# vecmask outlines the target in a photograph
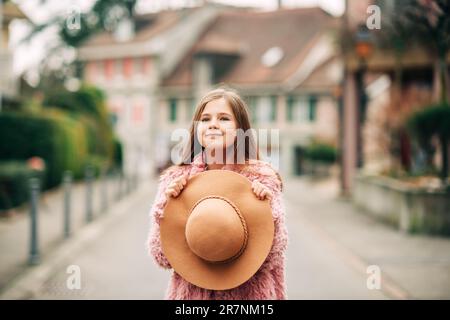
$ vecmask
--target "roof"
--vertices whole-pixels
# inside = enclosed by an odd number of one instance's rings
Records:
[[[183,10],[170,10],[141,15],[134,16],[135,28],[135,34],[133,38],[128,41],[120,42],[120,44],[143,42],[148,40],[158,35],[172,27],[178,22],[189,12],[196,9],[187,9]],[[82,47],[91,47],[98,46],[113,45],[119,43],[111,32],[105,31],[95,35],[84,43]]]
[[[301,89],[311,89],[324,88],[331,89],[335,88],[338,84],[342,76],[342,65],[340,57],[338,55],[334,55],[329,58],[312,71],[304,81],[294,89],[298,90]]]
[[[243,84],[279,83],[284,81],[294,73],[300,65],[306,54],[319,34],[333,23],[335,23],[336,19],[318,7],[310,8],[286,9],[266,12],[248,11],[226,12],[220,14],[204,33],[196,44],[187,54],[172,74],[163,81],[163,86],[188,86],[192,85],[193,62],[197,54],[230,55],[239,57],[229,71],[219,81],[236,85]],[[272,67],[265,66],[261,61],[261,57],[272,47],[280,47],[283,53],[281,60]]]

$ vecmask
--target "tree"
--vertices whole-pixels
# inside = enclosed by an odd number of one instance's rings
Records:
[[[436,66],[439,76],[440,83],[439,90],[440,102],[446,104],[448,100],[447,92],[448,84],[448,69],[446,59],[450,50],[450,0],[417,0],[411,2],[407,5],[398,19],[405,19],[410,24],[414,25],[414,37],[419,44],[430,52],[437,60]]]
[[[447,92],[448,84],[448,74],[447,57],[450,50],[450,0],[418,0],[413,2],[406,8],[405,15],[409,20],[417,25],[417,38],[424,48],[429,48],[430,52],[437,58],[437,69],[439,76],[440,86],[438,87],[440,91],[440,107],[449,108]],[[448,135],[439,131],[438,135],[441,147],[442,161],[442,170],[441,175],[444,180],[448,177],[449,164],[448,161],[449,139]]]
[[[447,89],[449,79],[448,72],[447,59],[450,49],[450,0],[410,0],[402,3],[402,6],[397,7],[394,15],[388,17],[387,30],[381,34],[385,40],[391,41],[397,56],[396,77],[395,83],[398,83],[396,87],[401,85],[401,57],[407,48],[417,45],[427,51],[435,60],[434,68],[439,80],[435,85],[438,99],[435,104],[439,105],[441,109],[449,106]],[[445,130],[437,130],[433,131],[438,135],[442,152],[442,166],[441,175],[444,180],[448,177],[449,164],[448,160],[449,138]],[[417,128],[423,128],[418,123],[425,120],[425,116],[418,116],[416,120],[412,121],[417,125],[411,126]],[[401,88],[397,88],[393,99],[398,101]],[[444,109],[442,115],[449,115]],[[437,114],[442,111],[436,111]]]
[[[64,44],[73,47],[78,47],[91,36],[103,30],[113,31],[119,22],[124,19],[132,17],[137,0],[97,0],[94,4],[90,12],[85,13],[74,10],[69,15],[57,16],[42,24],[35,25],[30,33],[23,41],[28,41],[39,33],[51,27],[57,27],[60,38]],[[40,1],[47,2],[45,0]]]

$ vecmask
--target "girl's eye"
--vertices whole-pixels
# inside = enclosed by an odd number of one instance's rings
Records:
[[[209,120],[207,118],[203,118],[202,120],[201,118],[201,122],[204,122]]]
[[[230,118],[224,117],[222,117],[221,120],[228,121],[229,119]]]

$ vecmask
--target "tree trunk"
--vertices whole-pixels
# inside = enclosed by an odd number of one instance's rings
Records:
[[[441,89],[440,96],[440,102],[444,104],[446,104],[448,101],[447,93],[448,85],[447,81],[448,79],[447,63],[446,60],[447,52],[442,52],[439,56],[439,65],[440,85],[440,91]]]
[[[400,129],[400,158],[402,167],[405,171],[409,172],[411,168],[411,146],[409,137],[405,128]]]
[[[445,135],[441,135],[440,138],[442,160],[441,179],[445,182],[448,177],[449,166],[448,159],[449,148],[448,139]]]

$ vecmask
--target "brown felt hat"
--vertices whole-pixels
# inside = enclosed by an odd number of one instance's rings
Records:
[[[235,288],[245,282],[255,274],[268,256],[272,245],[274,234],[274,225],[269,200],[259,200],[254,194],[251,188],[251,182],[245,177],[235,172],[228,170],[209,170],[199,173],[190,179],[183,190],[177,198],[169,198],[165,208],[160,226],[162,248],[164,253],[174,270],[187,281],[199,287],[214,290],[223,290]]]

